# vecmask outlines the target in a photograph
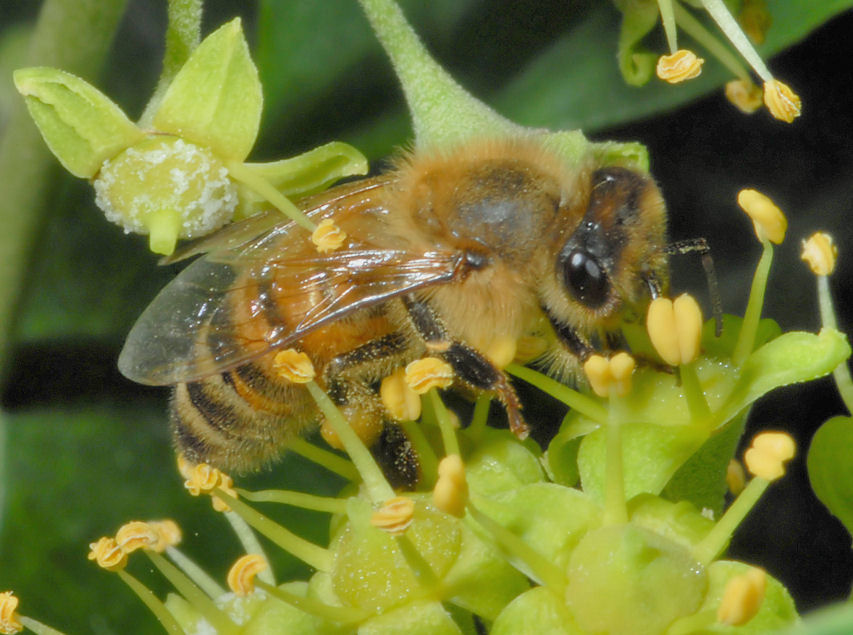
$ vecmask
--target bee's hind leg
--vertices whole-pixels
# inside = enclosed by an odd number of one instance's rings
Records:
[[[428,351],[444,359],[453,369],[457,379],[474,390],[494,392],[505,408],[508,416],[510,429],[521,440],[529,435],[529,428],[521,413],[521,404],[515,391],[505,374],[479,352],[463,342],[451,339],[440,319],[429,305],[409,294],[402,299],[416,333],[423,339]]]

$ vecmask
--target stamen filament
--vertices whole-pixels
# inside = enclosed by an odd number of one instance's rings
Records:
[[[242,497],[253,502],[269,502],[287,505],[309,510],[337,514],[345,514],[347,506],[345,499],[319,496],[296,491],[284,490],[266,490],[252,491],[237,489],[238,494]]]
[[[238,538],[247,554],[255,554],[259,555],[269,564],[269,560],[266,556],[260,543],[251,528],[244,519],[232,511],[229,511],[224,514]],[[267,566],[266,568],[258,572],[257,576],[270,584],[275,584],[274,576],[271,567]]]
[[[763,252],[755,272],[752,283],[747,307],[743,318],[742,325],[733,354],[732,359],[736,366],[741,366],[753,350],[759,321],[761,314],[766,287],[773,255],[773,247],[769,240],[763,240]]]
[[[434,589],[438,586],[439,582],[434,572],[429,564],[408,537],[406,534],[395,537],[397,544],[409,567],[411,569],[421,586],[430,589]]]
[[[605,467],[604,517],[603,521],[605,525],[627,524],[628,518],[625,496],[621,426],[621,419],[615,411],[619,397],[610,397],[612,415],[605,426],[606,444]]]
[[[600,424],[605,424],[608,420],[608,413],[606,409],[593,399],[556,381],[547,376],[532,369],[513,363],[506,367],[505,371],[511,375],[523,380],[562,402],[586,417]]]
[[[670,49],[670,53],[674,53],[678,50],[677,41],[677,36],[676,23],[673,8],[673,0],[658,0],[658,5],[668,45]]]
[[[169,581],[182,596],[201,613],[204,618],[215,628],[216,632],[224,634],[237,633],[238,627],[195,583],[173,564],[161,555],[149,549],[143,551],[155,566]]]
[[[133,591],[155,616],[168,634],[173,635],[185,635],[184,631],[175,618],[163,602],[159,600],[153,592],[124,569],[116,571],[121,580]]]
[[[314,568],[321,571],[329,571],[332,566],[332,554],[327,550],[293,533],[238,499],[224,493],[217,489],[215,493],[225,501],[232,510],[251,526],[284,550]]]
[[[827,275],[818,275],[817,283],[819,307],[822,323],[825,328],[837,329],[837,323]],[[833,377],[841,397],[849,412],[853,414],[853,382],[846,359],[833,370]]]
[[[256,580],[255,584],[271,596],[283,601],[308,614],[324,619],[345,624],[361,622],[372,614],[362,609],[329,605],[314,598],[300,596],[275,586],[266,583],[261,580]]]
[[[426,393],[435,412],[444,447],[445,455],[460,454],[458,442],[455,429],[448,412],[438,393],[436,388],[432,388]]]
[[[242,164],[231,160],[226,165],[230,178],[244,185],[261,196],[285,215],[311,233],[316,229],[316,225],[295,205],[264,178]]]
[[[772,75],[755,49],[722,0],[700,0],[710,15],[741,55],[764,81],[772,80]]]
[[[287,449],[303,457],[352,482],[359,482],[361,477],[356,468],[351,461],[332,452],[324,449],[308,441],[301,437],[297,437],[287,444]]]
[[[768,487],[770,481],[756,476],[746,486],[719,520],[709,532],[693,549],[694,558],[702,564],[707,565],[711,562],[723,551],[734,532]]]
[[[488,394],[481,394],[476,401],[470,424],[466,430],[467,435],[472,439],[476,441],[482,434],[487,425],[488,416],[492,397]]]
[[[22,615],[18,615],[17,618],[22,625],[37,635],[65,635],[64,633],[32,618],[27,617]]]
[[[509,555],[511,564],[513,560],[521,561],[528,569],[520,571],[526,575],[531,575],[541,584],[549,587],[560,596],[564,593],[568,582],[563,571],[539,553],[518,536],[495,521],[479,510],[469,501],[467,508],[470,515],[478,523],[495,539],[499,547]]]
[[[437,475],[438,459],[433,449],[423,431],[422,425],[415,421],[406,421],[398,423],[405,433],[414,450],[418,457],[420,464],[421,480],[420,482],[424,489],[430,489],[434,486]]]
[[[679,4],[675,3],[675,19],[680,28],[705,48],[714,56],[731,72],[738,78],[744,80],[750,79],[749,73],[734,53],[721,42],[696,19],[692,14]]]
[[[225,589],[218,584],[210,575],[181,551],[175,547],[171,546],[166,548],[166,553],[173,562],[198,586],[209,596],[215,599],[226,593]]]
[[[694,423],[706,423],[710,420],[711,412],[696,371],[695,363],[679,365],[679,371],[684,392],[691,418]]]
[[[378,505],[395,496],[394,492],[370,452],[348,424],[341,413],[328,396],[313,380],[305,384],[318,406],[325,416],[327,422],[337,435],[346,451],[362,478],[373,505]]]

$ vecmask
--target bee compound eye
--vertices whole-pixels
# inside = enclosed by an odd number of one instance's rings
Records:
[[[564,281],[568,290],[575,299],[589,308],[596,308],[602,305],[607,300],[609,289],[609,283],[606,273],[594,256],[584,250],[575,249],[570,252],[563,264]]]

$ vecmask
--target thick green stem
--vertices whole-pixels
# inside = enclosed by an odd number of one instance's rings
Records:
[[[608,525],[625,524],[628,520],[625,496],[621,426],[620,418],[613,416],[605,426],[606,442],[605,471],[605,490],[604,523]]]
[[[148,127],[153,116],[172,80],[200,42],[200,36],[202,9],[202,0],[168,0],[168,25],[165,38],[165,50],[160,77],[156,88],[139,121],[140,126]]]
[[[532,369],[516,364],[511,364],[504,370],[511,375],[519,378],[531,384],[567,405],[593,421],[603,424],[608,421],[608,411],[595,400],[572,389]]]
[[[159,600],[152,591],[130,574],[123,570],[119,570],[117,573],[122,581],[135,593],[154,615],[169,635],[184,635],[184,631],[167,607]]]
[[[700,383],[696,370],[695,363],[681,365],[679,369],[682,385],[690,414],[693,424],[706,424],[710,420],[711,412]]]
[[[677,23],[682,30],[703,46],[739,79],[750,80],[749,72],[740,62],[739,58],[725,45],[707,30],[690,12],[683,8],[680,4],[676,3],[675,8],[675,15]]]
[[[657,1],[668,45],[671,53],[675,53],[678,47],[677,42],[676,24],[673,9],[673,0],[659,0]]]
[[[227,593],[206,571],[175,547],[168,547],[165,552],[175,565],[179,568],[198,586],[209,596],[215,599]]]
[[[282,490],[270,490],[252,491],[237,489],[238,493],[241,497],[254,502],[270,502],[298,507],[303,509],[338,514],[346,514],[346,501],[342,499],[314,495],[296,491]]]
[[[254,583],[272,596],[287,603],[304,612],[314,616],[334,622],[345,623],[356,623],[365,619],[371,614],[361,609],[328,605],[314,598],[297,595],[259,580]]]
[[[29,617],[23,616],[19,616],[19,620],[23,626],[37,635],[64,635],[64,633]]]
[[[240,516],[234,512],[225,512],[225,517],[231,525],[243,547],[246,554],[252,554],[261,556],[268,564],[270,563],[259,541],[246,521]],[[257,574],[259,578],[270,584],[275,584],[275,578],[271,567],[267,567]]]
[[[451,420],[449,413],[439,395],[436,388],[431,388],[427,394],[429,400],[436,415],[444,447],[445,455],[461,454],[455,428]]]
[[[287,443],[287,449],[352,482],[359,482],[361,478],[356,468],[351,461],[334,453],[319,447],[307,441],[303,437],[298,437]]]
[[[420,489],[432,489],[437,479],[437,473],[438,459],[434,451],[422,429],[422,424],[417,421],[405,421],[398,423],[406,435],[419,460],[421,474]]]

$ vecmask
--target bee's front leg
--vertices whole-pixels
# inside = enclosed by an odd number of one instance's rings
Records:
[[[402,299],[415,332],[422,338],[428,351],[442,358],[452,367],[457,378],[472,389],[494,392],[507,411],[511,431],[521,440],[529,435],[529,428],[521,413],[521,405],[517,395],[506,375],[478,351],[463,342],[451,339],[440,319],[433,309],[425,302],[409,294]]]

